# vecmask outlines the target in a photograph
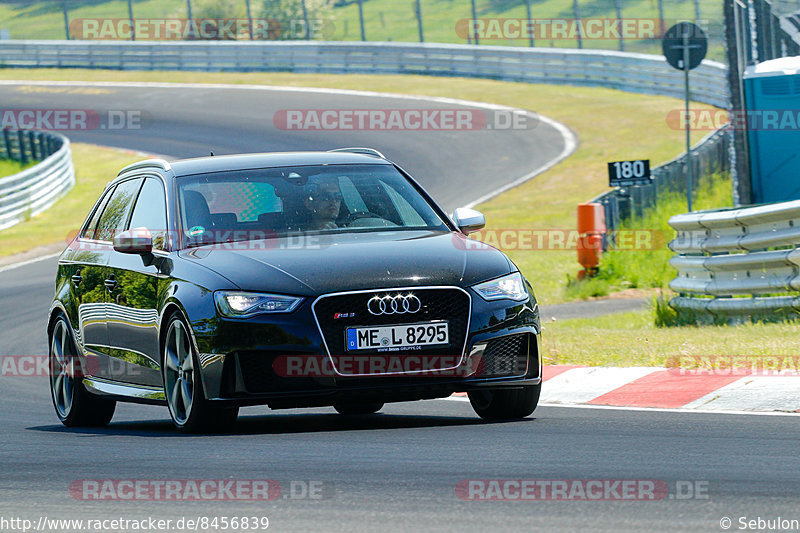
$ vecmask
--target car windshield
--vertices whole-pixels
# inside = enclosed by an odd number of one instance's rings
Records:
[[[180,178],[178,194],[184,246],[188,247],[208,244],[261,239],[310,232],[340,233],[390,230],[449,230],[443,220],[419,192],[395,167],[388,165],[362,164],[358,165],[323,165],[222,172]]]

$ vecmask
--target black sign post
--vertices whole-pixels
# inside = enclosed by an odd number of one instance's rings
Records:
[[[687,180],[687,195],[688,211],[692,212],[692,189],[693,175],[691,163],[691,148],[689,114],[690,97],[689,84],[689,71],[699,66],[707,53],[708,41],[704,31],[694,24],[687,22],[682,22],[673,26],[666,32],[662,42],[662,49],[668,63],[675,68],[684,71],[686,124],[686,158]]]

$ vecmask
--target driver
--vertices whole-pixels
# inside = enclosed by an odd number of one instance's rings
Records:
[[[308,230],[320,230],[334,229],[339,228],[335,221],[339,216],[342,199],[342,194],[340,190],[337,177],[325,177],[323,178],[311,178],[306,186],[306,193],[303,200],[304,205],[309,212]]]

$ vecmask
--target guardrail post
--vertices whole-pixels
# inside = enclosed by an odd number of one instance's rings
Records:
[[[305,32],[305,40],[310,40],[310,32],[308,14],[306,3],[306,0],[301,0],[302,13],[304,22]]]
[[[129,21],[131,26],[131,41],[136,41],[135,28],[135,24],[133,12],[132,0],[127,0],[127,4]]]
[[[578,0],[573,0],[573,9],[576,25],[577,30],[576,34],[577,44],[578,49],[582,49],[582,40],[581,21],[581,17],[580,17]]]
[[[361,42],[366,41],[365,27],[364,23],[363,0],[358,0],[358,6],[359,18],[360,28]]]
[[[25,147],[25,136],[23,130],[18,130],[17,135],[18,142],[19,148],[19,160],[23,165],[27,163],[27,159]]]
[[[28,143],[30,148],[30,152],[31,160],[37,160],[35,143],[36,139],[36,134],[32,131],[28,131]]]
[[[13,159],[13,155],[12,150],[10,138],[10,129],[8,128],[3,129],[4,145],[7,159]]]
[[[531,0],[525,0],[526,14],[527,19],[529,25],[532,25]],[[529,27],[528,31],[529,39],[529,47],[535,47],[534,33]]]
[[[472,20],[469,28],[476,28],[477,15],[476,6],[476,0],[471,0],[471,8]],[[478,32],[476,31],[472,36],[476,45],[480,44]],[[468,39],[472,32],[468,31]]]
[[[62,0],[62,7],[64,22],[66,40],[70,40],[71,39],[69,27],[69,17],[67,4],[67,0]]]
[[[414,9],[418,24],[419,43],[424,43],[424,37],[422,16],[421,7],[421,0],[415,0]]]
[[[622,22],[623,24],[622,15],[622,6],[621,4],[622,0],[614,0],[616,14],[617,20],[617,27],[620,35],[619,40],[619,50],[624,52],[624,40],[622,28]]]

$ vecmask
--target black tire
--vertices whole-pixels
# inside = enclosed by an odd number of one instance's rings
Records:
[[[376,413],[382,409],[385,403],[380,402],[372,402],[370,403],[338,403],[334,405],[334,409],[339,413],[343,415],[364,415]]]
[[[64,316],[60,314],[49,331],[49,365],[51,398],[58,418],[66,427],[102,427],[108,425],[113,417],[116,405],[115,401],[103,398],[89,393],[84,386],[82,381],[83,373],[69,322]]]
[[[525,386],[518,389],[493,389],[469,392],[468,395],[474,411],[482,418],[488,420],[509,420],[525,418],[534,412],[538,404],[541,390],[541,384]]]
[[[234,427],[238,416],[239,406],[218,407],[205,398],[196,350],[191,339],[189,326],[180,314],[176,312],[167,320],[166,333],[162,346],[162,379],[169,412],[174,426],[182,433],[221,432],[228,432]],[[177,356],[177,366],[167,364],[168,358],[173,362]],[[182,349],[176,351],[179,342]],[[179,398],[175,396],[176,392],[181,393]],[[182,332],[176,337],[177,330]],[[188,403],[183,400],[188,397]]]

